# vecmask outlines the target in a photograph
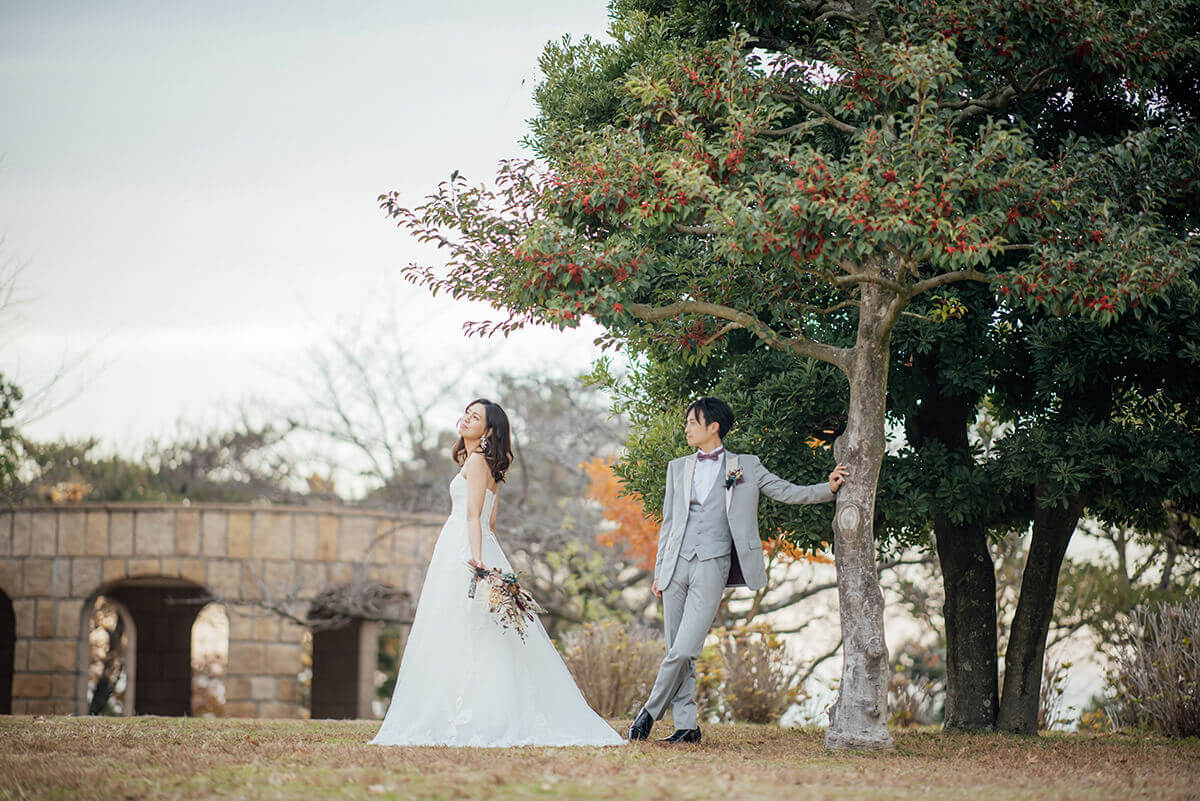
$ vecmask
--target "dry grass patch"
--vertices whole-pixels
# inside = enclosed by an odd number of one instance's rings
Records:
[[[329,722],[145,718],[128,719],[0,717],[0,799],[92,799],[108,801],[143,799],[478,799],[489,801],[538,798],[593,799],[759,798],[921,801],[1050,799],[1180,801],[1200,798],[1200,741],[1127,736],[1052,735],[1033,740],[991,735],[944,735],[934,732],[899,733],[896,752],[834,755],[823,750],[821,733],[750,725],[710,726],[702,744],[671,747],[652,742],[613,748],[512,749],[384,748],[366,745],[378,725],[368,721]]]

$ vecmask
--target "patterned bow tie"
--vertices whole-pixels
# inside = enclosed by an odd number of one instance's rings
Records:
[[[724,452],[724,448],[720,448],[709,454],[706,454],[702,452],[697,452],[697,459],[701,461],[710,460],[716,462]]]

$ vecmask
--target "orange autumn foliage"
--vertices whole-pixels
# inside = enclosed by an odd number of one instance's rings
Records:
[[[622,494],[622,483],[612,470],[612,461],[597,458],[582,465],[590,480],[589,497],[603,505],[605,519],[617,525],[613,528],[598,535],[597,542],[608,547],[624,546],[633,561],[646,570],[653,570],[657,552],[657,541],[660,522],[655,515],[647,515],[640,494]],[[764,551],[786,563],[804,561],[822,564],[833,564],[833,559],[823,554],[799,549],[787,539],[777,536],[764,541]]]
[[[641,496],[636,494],[622,494],[622,481],[612,472],[611,461],[598,458],[581,465],[590,480],[589,497],[603,505],[605,519],[617,525],[613,528],[600,534],[597,539],[600,544],[614,548],[618,543],[624,546],[632,560],[645,570],[653,570],[656,558],[659,522],[645,512]]]

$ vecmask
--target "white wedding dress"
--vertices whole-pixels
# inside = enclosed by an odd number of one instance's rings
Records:
[[[460,472],[450,483],[452,510],[435,545],[387,713],[372,745],[437,745],[477,747],[603,745],[619,745],[625,741],[589,707],[539,620],[528,622],[524,641],[515,630],[501,627],[488,612],[486,587],[482,582],[474,599],[468,597],[470,551],[466,518],[467,482]],[[483,564],[507,571],[512,569],[488,525],[495,495],[487,489],[481,516]]]

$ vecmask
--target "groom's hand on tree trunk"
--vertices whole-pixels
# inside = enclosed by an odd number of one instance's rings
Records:
[[[845,482],[848,476],[848,467],[843,464],[839,464],[829,476],[829,485],[832,492],[836,494]]]

